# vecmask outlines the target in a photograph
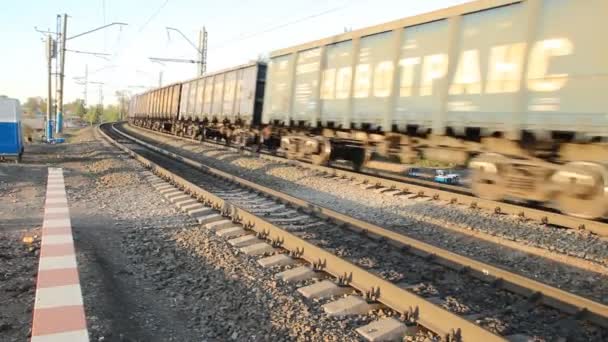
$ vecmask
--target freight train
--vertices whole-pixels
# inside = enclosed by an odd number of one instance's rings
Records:
[[[472,170],[472,190],[479,197],[493,200],[514,199],[551,204],[569,215],[592,219],[604,217],[608,211],[608,47],[601,34],[608,32],[608,0],[485,0],[477,1],[342,34],[272,52],[267,63],[256,62],[153,90],[134,97],[130,109],[130,121],[136,125],[199,139],[219,139],[231,144],[262,144],[291,158],[322,164],[340,159],[352,162],[359,169],[372,159],[388,163],[411,163],[420,158],[466,165]]]

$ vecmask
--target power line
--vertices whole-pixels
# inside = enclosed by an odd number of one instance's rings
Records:
[[[151,21],[155,19],[162,10],[168,4],[169,0],[165,0],[151,16],[147,18],[145,22],[138,28],[137,33],[139,36]],[[114,62],[117,57],[122,54],[124,50],[131,47],[133,43],[136,39],[136,37],[127,38],[125,45],[118,45],[118,47],[112,56],[110,62]]]
[[[103,25],[106,25],[106,5],[105,0],[102,0],[102,11],[103,21]],[[104,53],[107,49],[107,33],[108,32],[104,31]]]
[[[232,43],[244,40],[266,33],[278,30],[279,29],[296,24],[316,18],[348,7],[353,4],[348,2],[343,5],[325,10],[321,12],[290,21],[285,23],[270,27],[266,29],[246,35],[242,35],[233,39],[228,40],[221,43],[216,46],[211,47],[211,49],[215,49],[220,48]]]
[[[138,32],[142,32],[145,28],[161,11],[167,4],[169,1],[170,0],[165,0],[165,2],[153,13],[139,29]]]

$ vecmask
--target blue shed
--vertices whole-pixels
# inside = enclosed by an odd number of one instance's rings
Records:
[[[0,157],[14,157],[19,161],[24,151],[21,127],[21,109],[19,101],[5,96],[0,96]]]

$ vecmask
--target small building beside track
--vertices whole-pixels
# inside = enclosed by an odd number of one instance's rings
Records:
[[[24,150],[21,126],[21,107],[19,102],[17,99],[9,98],[6,96],[0,96],[0,158],[14,158],[18,161],[20,160]]]

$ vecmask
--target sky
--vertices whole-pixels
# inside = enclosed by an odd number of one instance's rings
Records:
[[[0,94],[24,100],[28,97],[35,96],[47,97],[47,71],[44,43],[45,35],[34,29],[56,31],[56,14],[68,13],[67,38],[115,22],[125,22],[127,26],[115,26],[66,41],[67,49],[71,50],[106,53],[110,56],[100,57],[72,52],[66,52],[65,83],[65,103],[84,96],[84,85],[78,84],[88,68],[88,83],[87,104],[114,103],[116,90],[137,93],[158,86],[161,72],[163,85],[195,77],[198,68],[193,63],[153,63],[148,57],[187,59],[197,59],[197,51],[177,32],[167,33],[166,27],[177,28],[196,44],[199,30],[205,25],[208,32],[207,73],[246,63],[272,51],[344,32],[345,28],[357,29],[466,2],[462,0],[314,0],[299,1],[277,0],[220,0],[22,0],[18,1],[2,0],[0,15],[0,40],[3,46],[0,56]]]

